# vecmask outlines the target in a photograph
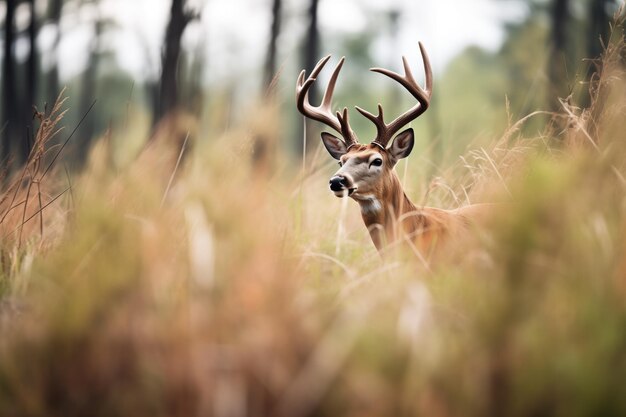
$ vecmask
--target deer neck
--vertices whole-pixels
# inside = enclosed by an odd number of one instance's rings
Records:
[[[404,191],[399,179],[393,170],[390,176],[378,187],[371,193],[352,197],[359,203],[363,220],[377,249],[381,249],[388,243],[398,240],[400,233],[405,233],[407,232],[398,227],[398,220],[403,218],[409,213],[418,211],[416,207],[409,199]],[[407,222],[402,222],[403,227]]]

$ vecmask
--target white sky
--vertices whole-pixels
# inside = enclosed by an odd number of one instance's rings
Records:
[[[357,34],[368,30],[368,25],[375,23],[368,19],[368,15],[382,14],[392,5],[402,10],[399,51],[391,50],[383,37],[371,46],[374,57],[384,65],[402,55],[415,56],[417,60],[417,40],[423,41],[427,47],[435,71],[440,71],[452,57],[469,45],[478,45],[491,50],[498,48],[503,39],[502,23],[507,20],[515,20],[524,17],[525,8],[518,3],[494,0],[320,0],[320,28],[323,33],[344,34]],[[196,51],[202,47],[208,62],[207,79],[212,82],[259,73],[258,69],[262,66],[269,34],[270,0],[189,0],[189,3],[202,10],[202,19],[188,28],[184,38],[185,47]],[[106,40],[109,47],[115,50],[120,66],[138,78],[155,77],[159,72],[158,68],[160,49],[169,12],[170,0],[102,0],[100,12],[118,22],[117,28]],[[81,72],[86,64],[86,52],[91,33],[91,26],[83,23],[92,19],[97,10],[84,8],[79,12],[66,14],[62,23],[65,34],[60,46],[60,69],[62,78],[68,78]],[[304,17],[309,0],[284,0],[283,34],[280,39],[280,62],[298,66],[298,44],[305,29]],[[51,43],[52,31],[44,30],[39,41],[44,48]],[[333,53],[333,46],[322,44],[320,55]]]

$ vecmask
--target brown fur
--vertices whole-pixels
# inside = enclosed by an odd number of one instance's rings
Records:
[[[423,254],[430,253],[447,240],[459,235],[472,223],[485,212],[486,205],[472,205],[453,210],[446,210],[429,207],[416,207],[406,195],[399,179],[393,167],[396,163],[388,152],[375,145],[356,145],[342,158],[344,162],[352,158],[357,158],[366,160],[374,154],[380,154],[384,161],[384,169],[377,181],[368,188],[351,196],[355,200],[361,205],[362,218],[377,249],[382,252],[388,245],[404,242],[411,244]],[[377,211],[368,210],[369,200],[362,197],[363,193],[376,198],[380,203],[382,207]]]

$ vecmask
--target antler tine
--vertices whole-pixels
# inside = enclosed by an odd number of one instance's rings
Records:
[[[341,133],[344,138],[347,145],[348,145],[348,149],[354,145],[358,144],[356,137],[349,124],[348,108],[344,107],[343,111],[335,113],[338,121],[339,121],[341,128]]]
[[[360,112],[360,113],[378,126],[380,126],[384,125],[383,119],[384,115],[382,106],[379,102],[378,107],[378,116],[376,116],[369,112],[363,109],[358,106],[355,106],[355,109]]]
[[[342,57],[336,67],[332,74],[326,90],[323,97],[321,106],[326,109],[331,110],[332,100],[337,79],[340,72],[345,61],[345,57]]]
[[[297,95],[298,93],[298,88],[301,92],[303,90],[307,94],[310,87],[316,79],[319,74],[326,64],[331,57],[332,56],[328,55],[318,61],[311,74],[305,82],[306,70],[302,70],[298,77],[297,84]]]
[[[433,79],[432,74],[432,70],[428,56],[422,43],[420,41],[419,45],[424,64],[425,74],[425,89],[420,86],[416,81],[411,70],[406,57],[402,56],[404,71],[404,76],[389,70],[381,68],[372,68],[371,71],[385,75],[402,85],[406,89],[417,99],[418,103],[410,109],[395,119],[390,124],[385,124],[383,116],[382,108],[379,104],[379,115],[377,116],[357,107],[357,110],[376,125],[378,133],[374,142],[385,146],[400,129],[411,121],[415,119],[425,112],[429,106],[432,93]]]
[[[331,56],[332,55],[327,55],[327,56],[319,60],[318,62],[311,73],[310,77],[308,78],[315,79],[323,69],[328,61],[330,60]]]
[[[378,104],[378,114],[377,116],[363,109],[358,106],[355,106],[356,110],[364,116],[375,124],[377,129],[377,138],[385,134],[387,127],[384,121],[384,112],[381,104]]]
[[[348,145],[356,143],[356,136],[349,126],[347,114],[347,109],[344,109],[344,117],[339,113],[335,116],[332,112],[332,99],[336,82],[344,62],[346,58],[342,57],[333,72],[324,94],[322,102],[319,106],[313,106],[308,99],[308,95],[311,87],[331,56],[329,55],[319,61],[307,79],[304,69],[299,75],[296,86],[296,94],[297,108],[304,116],[325,124],[341,134]]]
[[[433,89],[433,77],[432,68],[430,62],[429,57],[422,42],[419,42],[420,51],[422,56],[422,59],[424,64],[425,78],[426,86],[426,90],[431,96]]]

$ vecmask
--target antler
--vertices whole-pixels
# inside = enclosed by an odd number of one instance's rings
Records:
[[[388,124],[384,122],[383,108],[379,103],[378,108],[378,115],[376,116],[358,107],[355,108],[363,115],[375,124],[377,129],[377,135],[373,143],[378,144],[385,147],[397,132],[407,124],[421,115],[428,109],[432,93],[433,82],[431,65],[428,56],[422,43],[420,41],[419,45],[423,60],[425,72],[425,79],[426,85],[425,89],[419,86],[412,74],[411,70],[405,57],[402,57],[405,75],[404,76],[382,68],[372,68],[371,71],[380,73],[389,77],[398,82],[412,94],[417,99],[418,103],[407,111]]]
[[[307,117],[325,124],[341,134],[349,148],[358,143],[356,136],[349,125],[348,114],[348,109],[344,107],[343,112],[332,113],[332,98],[336,82],[340,71],[346,58],[342,57],[332,74],[331,78],[324,94],[321,105],[315,107],[309,102],[308,95],[311,87],[329,59],[330,55],[319,61],[308,78],[305,79],[305,69],[301,72],[298,78],[296,88],[296,94],[297,108],[303,115]]]

